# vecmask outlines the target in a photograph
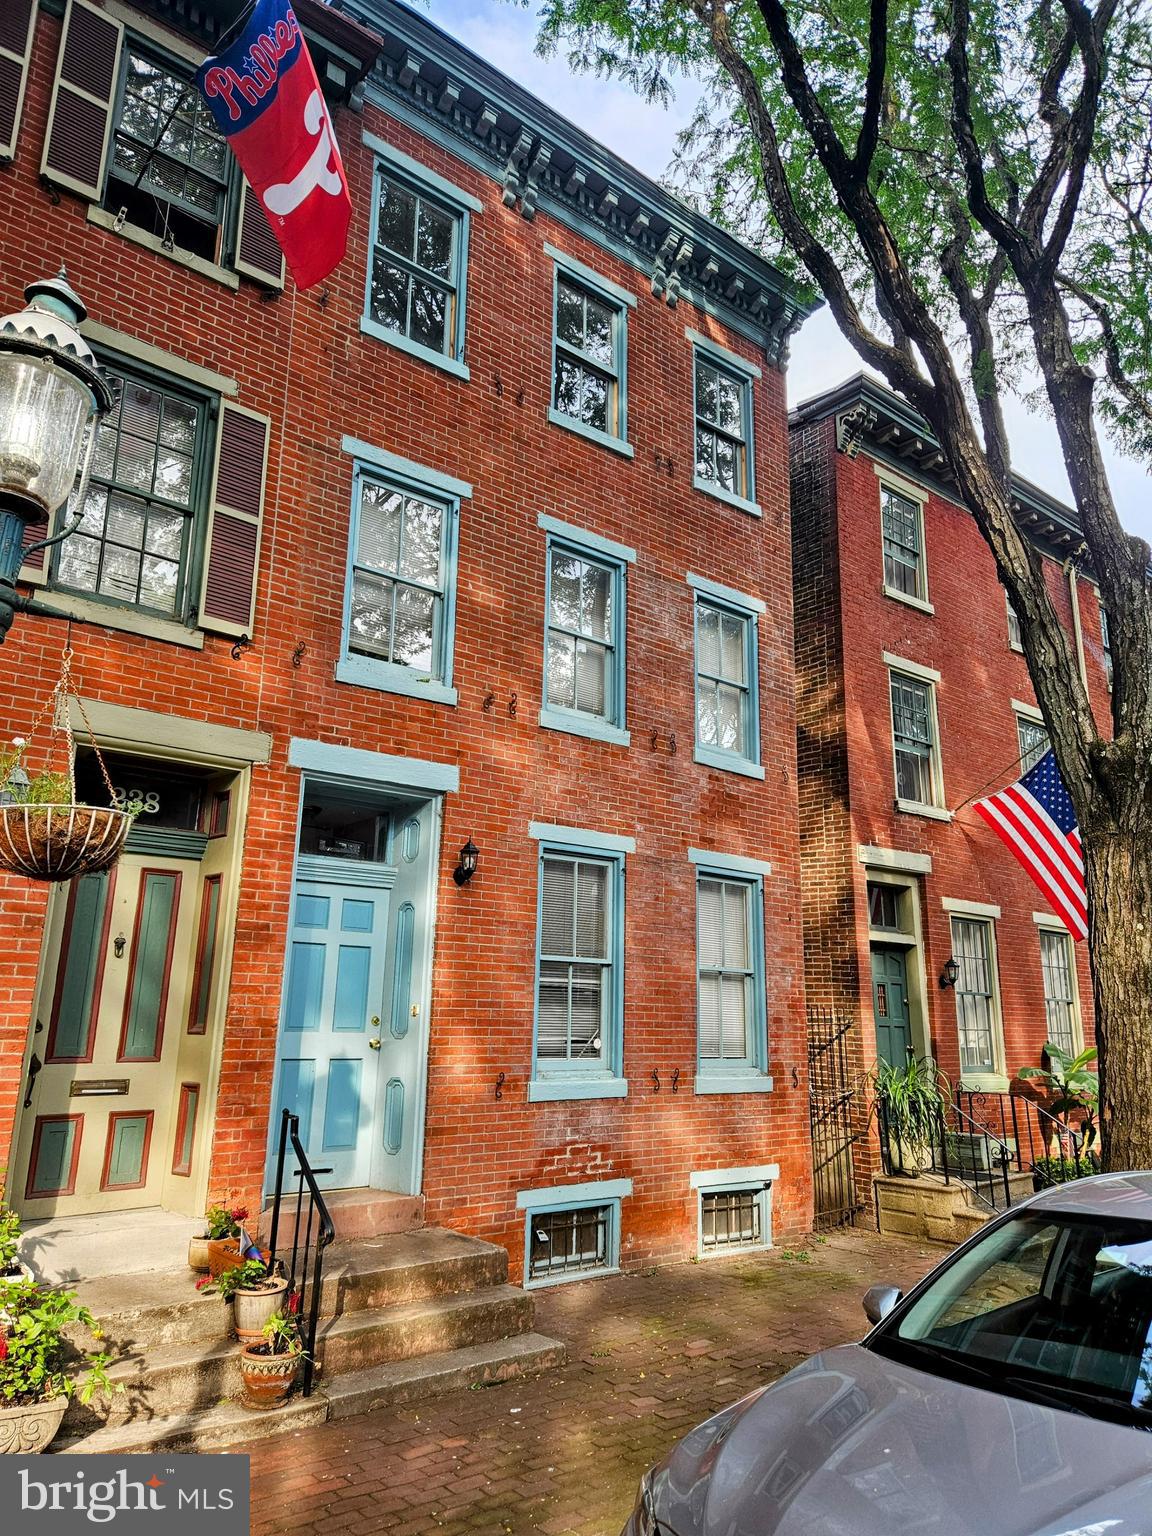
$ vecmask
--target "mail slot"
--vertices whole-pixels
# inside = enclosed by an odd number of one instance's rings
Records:
[[[73,1080],[70,1085],[69,1096],[73,1098],[91,1096],[110,1096],[127,1094],[130,1086],[130,1079],[91,1079],[87,1080]]]

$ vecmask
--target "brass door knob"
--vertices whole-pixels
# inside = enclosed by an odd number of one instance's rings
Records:
[[[369,1039],[368,1044],[370,1049],[377,1051],[381,1049],[381,1040],[378,1036]]]

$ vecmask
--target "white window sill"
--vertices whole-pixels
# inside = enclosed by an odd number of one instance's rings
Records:
[[[754,1072],[723,1074],[719,1072],[713,1073],[697,1072],[694,1082],[694,1090],[696,1094],[730,1094],[773,1092],[774,1081],[771,1075]]]
[[[629,458],[634,458],[634,447],[622,438],[601,431],[558,411],[553,407],[549,407],[548,420],[552,423],[622,455]]]
[[[619,1275],[621,1271],[617,1264],[565,1274],[559,1273],[553,1276],[543,1276],[532,1279],[525,1277],[522,1284],[523,1290],[538,1290],[576,1282],[593,1280],[609,1276]]]
[[[943,808],[897,798],[894,803],[896,810],[902,813],[920,816],[929,819],[945,822],[950,822],[954,819],[951,812]]]
[[[630,732],[596,717],[545,708],[540,711],[539,724],[542,728],[555,730],[610,744],[629,747],[631,739]]]
[[[368,657],[348,656],[336,662],[335,677],[338,682],[454,706],[458,703],[458,690],[434,679],[423,677],[412,669],[374,660]]]
[[[421,345],[401,333],[388,329],[367,316],[361,316],[360,331],[418,359],[466,381],[470,379],[470,372],[466,364],[456,358]]]
[[[966,1073],[961,1075],[960,1088],[962,1092],[1008,1094],[1010,1085],[1008,1077],[997,1073]]]
[[[762,766],[736,756],[714,751],[708,748],[697,745],[694,751],[694,761],[718,770],[724,771],[763,781],[765,777],[765,770]]]
[[[1022,645],[1010,640],[1009,641],[1009,649],[1014,653],[1022,655],[1024,654],[1024,649]]]
[[[773,1243],[763,1240],[759,1242],[737,1246],[699,1247],[697,1256],[701,1262],[710,1262],[727,1258],[744,1256],[771,1251]]]
[[[562,1078],[534,1079],[528,1083],[527,1102],[547,1102],[584,1099],[625,1098],[628,1093],[628,1080],[619,1078],[606,1078],[595,1079],[574,1077],[570,1081]]]
[[[141,612],[126,606],[118,606],[40,585],[38,595],[57,612],[82,622],[109,629],[138,635],[187,648],[203,650],[205,641],[204,633],[173,620]]]
[[[713,498],[753,516],[762,517],[762,508],[758,503],[738,495],[714,483],[694,475],[693,484],[695,489]]]
[[[240,280],[236,273],[192,253],[166,248],[162,240],[148,231],[126,222],[117,229],[117,215],[91,204],[87,212],[87,221],[134,243],[140,245],[174,262],[235,291],[240,287]]]
[[[905,593],[886,584],[883,588],[884,596],[930,615],[935,615],[935,608],[931,602],[911,594]]]

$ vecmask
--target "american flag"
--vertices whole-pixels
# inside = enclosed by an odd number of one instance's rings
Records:
[[[974,807],[1011,849],[1077,941],[1087,937],[1087,901],[1081,839],[1073,806],[1050,749],[1021,779],[1004,790],[976,802]]]

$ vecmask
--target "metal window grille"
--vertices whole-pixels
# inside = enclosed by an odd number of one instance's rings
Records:
[[[543,1212],[530,1216],[529,1279],[540,1279],[603,1270],[609,1267],[612,1205],[603,1204],[562,1211]]]
[[[698,356],[695,363],[696,477],[742,497],[749,496],[748,454],[747,435],[750,416],[750,381],[736,376]]]
[[[541,877],[537,1027],[537,1057],[546,1061],[577,1061],[601,1067],[607,1059],[604,1040],[612,983],[611,933],[612,867],[608,862],[550,855],[541,860]]]
[[[958,975],[955,989],[961,1068],[967,1071],[994,1072],[996,1068],[995,1035],[995,982],[990,923],[984,920],[954,917],[952,921],[953,955],[958,965]]]
[[[353,565],[349,639],[349,649],[438,678],[443,677],[444,544],[450,509],[423,496],[413,496],[367,478],[361,484],[357,544]]]
[[[697,740],[699,744],[746,758],[750,756],[751,699],[749,673],[750,619],[703,601],[697,601]]]
[[[916,502],[885,487],[882,491],[882,523],[884,554],[884,575],[885,585],[901,593],[919,598],[924,598],[923,566],[920,507]]]
[[[754,1246],[763,1243],[761,1192],[756,1190],[715,1190],[701,1192],[701,1247],[706,1250]]]
[[[437,353],[453,355],[456,343],[461,231],[461,217],[393,176],[377,171],[375,233],[369,306],[371,317],[377,324]]]
[[[934,730],[930,685],[894,672],[890,675],[897,795],[901,799],[920,804],[933,805],[937,803]]]
[[[55,551],[55,580],[58,585],[170,616],[180,610],[192,512],[199,497],[200,469],[207,412],[202,403],[136,378],[110,373],[117,402],[98,430],[80,528]],[[72,518],[78,508],[70,503],[63,520]]]
[[[751,924],[752,889],[747,882],[700,878],[697,885],[698,936],[698,1012],[699,1052],[701,1060],[751,1061],[753,1054],[752,1028],[754,1016],[753,989],[755,974]]]
[[[1019,773],[1022,775],[1035,766],[1051,747],[1047,729],[1043,724],[1017,715],[1017,726],[1020,755]]]
[[[620,389],[622,318],[620,310],[564,275],[557,275],[555,317],[554,409],[596,430],[614,436],[620,435],[619,393]]]
[[[552,548],[549,557],[549,620],[547,642],[547,703],[610,721],[616,720],[615,679],[615,597],[616,573],[614,568],[561,548]]]
[[[1058,931],[1040,930],[1040,940],[1047,1032],[1047,1039],[1069,1055],[1075,1055],[1076,989],[1071,937],[1067,934]]]

